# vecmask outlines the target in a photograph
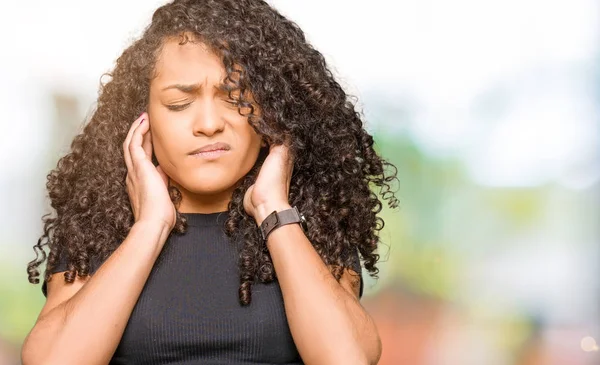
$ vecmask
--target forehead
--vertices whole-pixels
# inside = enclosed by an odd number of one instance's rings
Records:
[[[177,82],[180,83],[203,83],[207,82],[216,83],[220,82],[225,76],[225,71],[220,58],[214,53],[203,43],[189,41],[182,45],[179,44],[179,38],[173,38],[165,41],[162,48],[155,67],[156,74],[153,83],[160,84]]]

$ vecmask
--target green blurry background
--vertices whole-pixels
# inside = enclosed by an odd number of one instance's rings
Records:
[[[270,1],[305,30],[309,40],[323,52],[349,93],[357,97],[379,152],[398,167],[400,209],[381,212],[386,224],[381,236],[379,280],[365,277],[366,291],[362,303],[376,319],[385,347],[380,364],[459,365],[600,364],[597,343],[600,339],[599,197],[600,163],[598,22],[599,4],[594,0],[551,1],[416,1],[412,0],[360,2]],[[2,114],[0,200],[0,365],[17,363],[20,344],[33,325],[45,299],[39,286],[27,282],[26,264],[35,257],[32,247],[42,233],[41,215],[49,211],[44,178],[64,153],[93,107],[100,75],[112,67],[115,58],[149,20],[152,10],[163,1],[104,2],[92,5],[63,0],[47,3],[39,1],[1,6],[0,33],[5,57],[0,58],[0,110]]]

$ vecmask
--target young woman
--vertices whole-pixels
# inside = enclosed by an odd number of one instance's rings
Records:
[[[23,364],[376,364],[382,348],[375,324],[358,300],[362,296],[361,255],[367,272],[376,277],[378,233],[383,227],[381,199],[370,189],[377,187],[392,208],[398,204],[390,188],[396,168],[375,153],[373,138],[364,129],[360,114],[328,69],[321,54],[308,45],[301,30],[262,0],[178,0],[158,8],[142,37],[124,51],[100,91],[97,107],[82,133],[75,138],[69,152],[48,176],[47,186],[55,217],[44,216],[44,234],[33,248],[41,255],[28,265],[29,282],[39,283],[37,267],[46,260],[45,245],[50,248],[42,290],[47,300],[22,349]],[[387,164],[394,173],[383,172]]]

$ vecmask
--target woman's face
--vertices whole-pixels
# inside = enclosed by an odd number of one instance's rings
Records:
[[[211,52],[204,44],[197,42],[188,42],[180,46],[176,38],[166,42],[156,64],[156,76],[151,82],[148,112],[155,155],[161,167],[171,179],[170,184],[178,187],[182,194],[182,201],[178,211],[207,213],[226,210],[236,183],[249,172],[256,161],[261,147],[261,136],[257,134],[248,122],[248,118],[239,114],[237,106],[231,104],[226,91],[221,86],[226,74],[220,58]],[[228,150],[212,154],[193,155],[192,151],[214,143],[223,143],[227,145]]]

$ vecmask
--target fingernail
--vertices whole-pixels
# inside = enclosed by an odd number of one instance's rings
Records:
[[[139,125],[140,123],[140,125],[144,122],[145,118],[144,118],[140,121]]]

